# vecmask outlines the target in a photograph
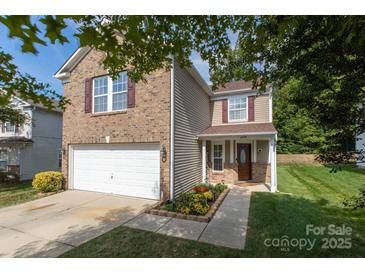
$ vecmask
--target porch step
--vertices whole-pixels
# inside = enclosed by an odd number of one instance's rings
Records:
[[[261,184],[257,182],[258,181],[250,180],[236,180],[234,183],[234,185],[241,186],[253,186]]]

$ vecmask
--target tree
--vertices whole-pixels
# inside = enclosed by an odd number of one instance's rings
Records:
[[[18,69],[16,65],[12,63],[12,56],[3,52],[0,47],[0,122],[11,122],[18,126],[19,126],[25,123],[27,119],[26,115],[20,111],[11,107],[10,103],[11,96],[16,95],[26,100],[32,99],[34,103],[41,103],[50,109],[58,106],[64,108],[68,101],[67,99],[59,95],[55,92],[49,89],[49,85],[45,83],[40,83],[33,77],[29,75],[23,75]],[[55,105],[55,99],[59,99],[58,105]]]
[[[274,93],[273,100],[273,122],[278,132],[278,138],[277,153],[318,153],[320,147],[322,146],[325,139],[324,134],[324,129],[311,117],[311,113],[305,108],[302,108],[298,106],[295,99],[298,93],[300,93],[303,88],[303,84],[301,80],[295,79],[290,79],[289,81]]]
[[[24,113],[19,110],[6,105],[7,106],[0,106],[0,121],[1,123],[10,122],[15,125],[18,126],[20,126],[26,123],[28,119],[28,116]]]
[[[308,110],[315,121],[323,126],[325,133],[325,143],[319,151],[320,161],[335,163],[350,161],[352,155],[345,150],[342,144],[365,130],[365,110],[359,107],[365,103],[365,54],[365,18],[360,16],[41,16],[37,22],[33,22],[28,16],[1,16],[0,20],[9,30],[9,36],[19,38],[23,43],[22,51],[36,53],[35,44],[44,45],[48,43],[65,43],[69,40],[61,33],[67,25],[65,20],[73,20],[79,25],[76,35],[80,40],[81,46],[87,46],[105,52],[104,65],[114,76],[128,65],[132,66],[129,76],[136,81],[143,80],[145,75],[159,68],[169,68],[173,55],[182,66],[189,66],[191,51],[197,51],[205,62],[209,63],[213,88],[225,82],[236,79],[245,79],[253,82],[254,86],[261,90],[265,89],[268,83],[272,83],[277,90],[290,78],[301,79],[306,87],[297,97],[299,106]],[[235,50],[231,50],[228,31],[239,34]],[[30,94],[33,85],[27,84],[20,94]],[[46,28],[44,35],[40,32],[37,24],[43,24]],[[11,85],[7,89],[11,93],[17,86]],[[13,78],[5,79],[5,84]],[[33,93],[31,98],[39,98]],[[28,78],[28,82],[36,84]]]
[[[26,100],[30,99],[34,101],[34,103],[41,103],[50,109],[56,107],[54,99],[58,99],[58,107],[64,108],[68,101],[50,88],[49,84],[38,82],[35,78],[30,75],[21,73],[13,62],[13,57],[9,54],[5,53],[0,46],[0,105],[8,105],[11,96],[16,95]],[[22,51],[25,52],[37,53],[35,46],[36,43],[46,45],[46,42],[38,37],[40,33],[39,29],[36,24],[31,22],[30,16],[0,16],[0,23],[4,24],[9,30],[9,37],[13,38],[16,37],[22,40]],[[48,26],[45,35],[53,44],[57,41],[63,43],[67,41],[64,36],[57,37],[61,28],[62,29],[68,25],[59,23],[60,19],[53,21],[46,16],[40,20]]]
[[[319,160],[328,163],[340,163],[352,161],[353,154],[346,149],[344,143],[365,131],[365,109],[360,106],[365,106],[365,57],[364,53],[365,45],[365,17],[357,16],[252,16],[239,18],[241,27],[236,47],[229,55],[224,65],[213,74],[213,81],[222,82],[232,79],[242,79],[251,80],[263,91],[268,83],[274,83],[274,89],[278,89],[286,83],[290,78],[301,79],[304,85],[300,93],[297,93],[295,99],[298,106],[308,111],[313,119],[324,128],[324,143],[319,149]]]
[[[72,20],[78,24],[78,30],[74,35],[79,38],[81,46],[87,46],[105,52],[104,66],[108,69],[113,76],[130,65],[135,68],[129,72],[129,76],[136,81],[144,80],[145,75],[159,68],[169,68],[171,64],[171,56],[175,56],[182,66],[191,66],[190,56],[193,50],[197,50],[204,60],[208,60],[212,69],[216,68],[221,61],[225,59],[225,55],[230,47],[227,30],[233,27],[233,17],[229,16],[37,16],[38,20],[32,20],[30,16],[0,16],[0,22],[8,28],[10,38],[19,38],[22,43],[22,51],[37,54],[36,45],[43,45],[59,43],[63,44],[69,42],[62,32],[67,26],[66,20]],[[48,84],[38,82],[29,75],[22,75],[11,61],[13,57],[0,50],[0,60],[2,64],[0,68],[0,85],[5,92],[0,95],[0,106],[8,103],[9,98],[16,93],[23,99],[30,99],[36,102],[40,102],[50,108],[54,107],[54,98],[59,100],[59,107],[63,108],[68,104],[68,100],[50,89]],[[45,28],[45,32],[40,31],[40,24]]]

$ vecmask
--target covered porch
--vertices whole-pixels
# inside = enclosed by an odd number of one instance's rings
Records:
[[[251,182],[264,184],[273,192],[277,191],[276,164],[276,131],[271,123],[245,123],[247,124],[225,125],[211,127],[205,130],[198,136],[201,141],[202,163],[202,177],[205,182],[233,184],[244,182]]]

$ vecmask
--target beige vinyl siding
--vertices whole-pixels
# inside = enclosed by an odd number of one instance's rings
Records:
[[[263,95],[255,98],[255,122],[269,122],[269,96],[267,95]]]
[[[225,163],[227,163],[227,165],[230,161],[230,142],[231,141],[227,140],[225,142]]]
[[[262,96],[257,96],[255,99],[255,114],[253,123],[254,122],[269,122],[269,95],[260,95]],[[222,101],[220,100],[214,100],[212,101],[211,102],[211,125],[213,126],[222,125]]]
[[[211,124],[212,126],[221,125],[222,123],[222,102],[221,100],[217,100],[215,101],[211,101]]]
[[[269,141],[265,140],[257,140],[256,146],[257,154],[257,158],[256,158],[258,163],[268,163],[269,153]]]
[[[180,193],[190,191],[193,185],[202,182],[201,142],[197,140],[197,134],[210,126],[210,102],[208,96],[200,86],[187,71],[183,69],[175,62],[174,65],[174,102],[175,106],[174,127],[174,197],[177,197]]]

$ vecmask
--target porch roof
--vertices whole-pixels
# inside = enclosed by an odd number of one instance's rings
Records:
[[[272,135],[278,133],[272,123],[246,123],[244,124],[224,125],[216,126],[212,126],[206,129],[199,134],[198,137],[230,136],[253,135]]]

